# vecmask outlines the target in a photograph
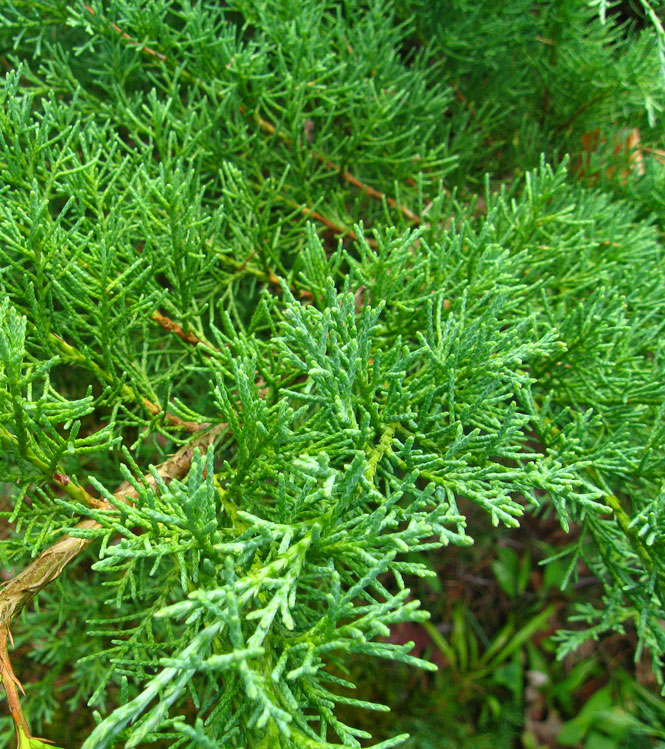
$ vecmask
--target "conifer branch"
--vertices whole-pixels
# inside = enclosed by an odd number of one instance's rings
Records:
[[[618,497],[608,491],[606,486],[604,500],[612,510],[617,523],[629,541],[631,548],[640,560],[644,570],[650,578],[655,576],[655,586],[660,600],[665,602],[665,582],[660,571],[654,563],[652,554],[644,539],[631,524],[631,519],[623,507]],[[597,475],[594,470],[590,469],[591,475]],[[603,546],[601,541],[598,546]]]
[[[372,736],[342,721],[341,705],[382,711],[384,706],[347,697],[346,665],[360,654],[429,668],[389,637],[395,625],[425,621],[412,581],[433,575],[422,556],[445,545],[468,546],[486,529],[462,509],[473,503],[497,525],[515,528],[530,505],[553,509],[565,530],[579,528],[568,577],[581,557],[604,585],[604,595],[577,609],[588,628],[560,633],[563,653],[592,637],[632,626],[662,679],[665,523],[665,359],[662,351],[664,190],[652,168],[589,192],[567,168],[546,163],[571,146],[569,113],[585,131],[633,130],[665,108],[653,28],[641,34],[599,22],[586,0],[544,6],[535,14],[489,14],[469,0],[454,8],[421,0],[343,3],[169,2],[167,14],[148,0],[68,4],[19,1],[0,12],[0,61],[9,69],[0,86],[0,487],[12,496],[0,514],[15,526],[2,536],[2,559],[34,559],[0,591],[0,668],[19,741],[26,745],[56,700],[106,713],[83,729],[85,748],[136,747],[175,736],[186,747],[354,747]],[[169,478],[142,468],[168,439],[186,448],[225,430],[203,459],[197,450]],[[27,627],[20,640],[38,643],[44,661],[33,677],[10,640],[19,610]],[[407,183],[405,202],[446,181],[427,207],[416,213],[378,188]],[[74,578],[66,566],[82,553],[94,572]],[[649,129],[642,128],[644,153],[661,153]],[[401,743],[388,729],[375,740],[382,749]],[[46,588],[65,572],[63,596]],[[367,231],[347,216],[363,211]],[[127,461],[116,467],[113,457],[121,445]],[[524,646],[519,632],[507,649]],[[18,676],[30,682],[23,699]]]
[[[410,221],[420,226],[422,218],[407,207],[399,204],[395,199],[356,178],[352,173],[337,164],[328,157],[314,150],[310,150],[311,155],[325,166],[337,173],[342,179],[357,188],[366,195],[380,202],[384,201],[389,205],[399,211]],[[277,127],[255,113],[254,120],[264,132],[275,136],[289,147],[293,147],[295,141],[285,133],[277,129]],[[310,215],[328,226],[320,215],[312,211]],[[240,104],[239,109],[241,113],[246,114],[245,108]],[[353,238],[353,232],[348,232],[347,236]],[[333,225],[328,227],[338,231]]]
[[[52,473],[52,478],[53,482],[60,486],[67,495],[76,502],[86,507],[101,507],[104,505],[100,501],[93,497],[82,487],[74,482],[64,473],[60,470],[57,470]],[[11,444],[18,449],[22,451],[23,457],[40,471],[45,472],[49,472],[49,464],[35,453],[28,445],[22,445],[17,437],[4,427],[0,425],[0,436],[6,443]]]
[[[399,204],[396,200],[360,180],[324,155],[312,150],[311,153],[314,158],[337,173],[342,179],[360,190],[366,195],[378,201],[384,201],[390,206],[398,210],[410,221],[419,225],[423,219],[407,207]],[[274,135],[289,147],[293,146],[294,142],[292,138],[256,113],[252,116],[259,128],[270,135]],[[328,228],[355,241],[356,237],[353,231],[342,229],[318,212],[304,206],[300,206],[303,213],[322,223]],[[139,46],[139,43],[115,24],[102,17],[114,31],[133,46]],[[163,62],[167,62],[167,57],[147,46],[141,44],[141,51]],[[96,16],[95,12],[87,3],[83,2],[84,9],[91,15]],[[239,105],[238,109],[243,115],[247,114],[244,105]]]
[[[124,31],[116,24],[107,20],[103,15],[101,19],[109,25],[113,30],[117,34],[122,38],[127,41],[130,46],[139,46],[140,43]],[[141,51],[163,62],[167,59],[165,55],[145,45],[141,45]],[[96,14],[93,8],[85,2],[81,2],[85,9],[91,16],[95,16]]]
[[[317,211],[305,205],[300,205],[294,201],[284,199],[290,206],[298,208],[303,215],[309,218],[314,218],[336,234],[340,235],[354,241],[358,241],[358,236],[353,230],[339,225],[334,222]],[[377,242],[372,238],[366,238],[367,243],[373,247],[378,247]]]
[[[0,679],[5,690],[11,716],[14,722],[18,741],[20,731],[32,738],[26,718],[21,708],[18,690],[23,688],[14,672],[9,655],[9,645],[12,639],[11,632],[12,621],[39,592],[59,577],[63,571],[77,556],[94,543],[95,537],[81,537],[76,535],[76,531],[89,531],[103,528],[102,524],[93,519],[87,519],[75,524],[73,533],[65,535],[41,553],[31,564],[0,587]],[[197,437],[156,468],[156,473],[166,485],[174,479],[183,477],[189,469],[196,448],[205,452],[229,425],[218,424]],[[117,499],[129,503],[138,495],[133,487],[124,487],[113,493]],[[156,476],[151,472],[144,476],[143,483],[154,491],[159,489]],[[94,505],[90,505],[102,510],[113,510],[112,506],[106,501],[95,500]],[[71,483],[62,481],[60,484],[66,492]]]
[[[110,383],[112,379],[104,370],[78,350],[75,346],[67,342],[60,336],[50,332],[49,337],[56,345],[64,360],[75,364],[93,372],[99,377],[100,381]],[[144,396],[140,396],[140,402],[152,416],[163,414],[164,419],[174,425],[192,433],[196,433],[209,425],[185,420],[163,409],[157,404]],[[166,329],[171,331],[178,335],[178,331],[182,332],[180,326],[174,323],[156,311],[153,315],[153,319]],[[122,389],[123,396],[132,401],[137,401],[135,392],[129,385],[123,384]]]

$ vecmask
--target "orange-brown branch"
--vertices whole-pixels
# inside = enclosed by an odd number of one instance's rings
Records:
[[[172,332],[184,341],[191,344],[196,345],[200,343],[204,345],[209,346],[207,342],[199,338],[193,332],[185,332],[180,325],[176,323],[166,316],[162,314],[158,309],[152,313],[152,319],[162,327],[170,332]]]

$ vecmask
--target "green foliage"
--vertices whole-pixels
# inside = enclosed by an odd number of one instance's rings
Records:
[[[0,623],[38,665],[21,701],[33,730],[46,733],[62,711],[92,711],[81,746],[284,747],[365,746],[371,735],[339,717],[341,706],[385,712],[385,705],[353,697],[349,671],[355,659],[370,657],[435,669],[387,637],[398,624],[429,619],[410,588],[433,573],[423,560],[429,551],[474,543],[460,500],[473,502],[497,525],[516,528],[525,512],[554,513],[572,539],[550,561],[564,588],[583,561],[604,586],[603,601],[580,605],[559,640],[559,657],[608,632],[634,630],[662,684],[665,591],[664,520],[665,371],[662,164],[585,186],[578,175],[579,136],[596,127],[641,126],[645,141],[659,146],[658,115],[664,105],[655,32],[618,25],[582,2],[509,3],[497,14],[481,3],[171,2],[15,2],[0,14],[3,78],[0,94],[0,474],[10,501],[0,552],[11,571],[47,569],[50,546],[67,534],[81,549],[15,599],[0,590]],[[552,612],[545,606],[529,622],[500,631],[482,653],[468,651],[462,612],[455,612],[454,642],[433,631],[434,642],[459,670],[519,692],[516,655]],[[507,596],[524,593],[530,561],[503,549],[493,570]],[[406,741],[403,734],[374,745],[386,749]],[[37,591],[37,605],[12,620]]]

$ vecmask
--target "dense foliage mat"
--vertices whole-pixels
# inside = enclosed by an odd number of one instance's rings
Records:
[[[473,543],[474,528],[460,508],[471,501],[498,524],[516,528],[525,513],[553,514],[572,537],[555,552],[565,587],[583,563],[605,587],[601,603],[580,604],[559,637],[559,657],[608,632],[632,630],[660,682],[665,651],[665,267],[664,262],[665,170],[662,163],[663,33],[655,7],[643,2],[643,23],[629,22],[603,3],[565,2],[416,2],[246,2],[13,0],[0,9],[0,429],[3,533],[0,546],[6,581],[0,592],[0,671],[9,709],[4,740],[40,748],[36,733],[63,741],[61,725],[72,717],[76,746],[289,747],[368,746],[369,733],[354,727],[348,708],[385,711],[388,707],[353,697],[354,662],[369,656],[434,669],[388,636],[399,623],[427,620],[409,581],[433,574],[424,553]],[[404,735],[371,746],[399,746]]]

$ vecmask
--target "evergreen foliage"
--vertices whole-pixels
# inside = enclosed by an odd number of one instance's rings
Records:
[[[604,607],[580,606],[559,638],[561,657],[588,639],[634,627],[661,683],[665,645],[665,364],[664,165],[647,158],[642,176],[612,145],[585,152],[579,138],[597,127],[610,140],[621,127],[640,127],[644,144],[662,141],[659,28],[624,25],[596,3],[564,2],[456,2],[248,2],[8,0],[0,13],[3,76],[0,100],[0,475],[6,500],[0,555],[12,578],[0,591],[0,670],[20,747],[38,747],[56,714],[95,710],[85,749],[164,742],[173,747],[354,747],[372,737],[339,720],[337,705],[387,710],[353,698],[346,668],[360,654],[434,668],[386,638],[396,623],[427,619],[408,582],[432,571],[406,554],[474,543],[460,504],[471,500],[499,524],[516,528],[524,512],[555,513],[564,528],[580,530],[561,552],[573,580],[581,558],[605,585]],[[12,670],[11,637],[35,664],[35,677]],[[399,746],[404,735],[372,746]]]

